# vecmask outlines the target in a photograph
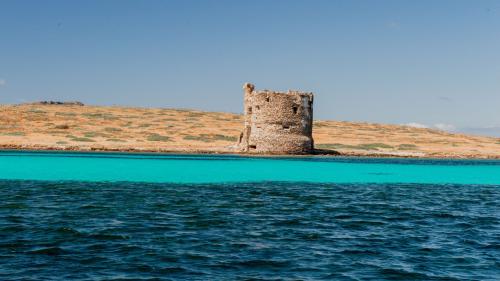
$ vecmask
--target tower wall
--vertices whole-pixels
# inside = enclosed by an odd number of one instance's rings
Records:
[[[313,94],[294,91],[282,92],[266,91],[254,91],[253,85],[247,83],[244,86],[245,93],[244,102],[245,127],[240,137],[239,146],[240,150],[245,152],[254,153],[287,154],[305,154],[313,152],[312,124],[313,118]]]

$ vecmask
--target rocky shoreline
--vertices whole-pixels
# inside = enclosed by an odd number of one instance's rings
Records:
[[[321,150],[316,150],[311,154],[296,155],[288,154],[266,154],[244,153],[235,150],[225,149],[204,149],[167,149],[129,148],[125,149],[100,147],[96,146],[87,147],[73,146],[60,147],[40,145],[18,145],[11,144],[7,145],[0,145],[0,151],[18,151],[41,152],[67,152],[86,153],[91,152],[114,153],[144,153],[167,154],[182,154],[191,155],[196,154],[219,155],[235,155],[253,157],[304,157],[311,156],[334,157],[353,157],[376,158],[404,158],[427,159],[453,159],[476,160],[500,160],[500,156],[493,155],[469,154],[465,155],[449,154],[430,154],[404,153],[387,153],[369,152],[365,153],[329,151]]]

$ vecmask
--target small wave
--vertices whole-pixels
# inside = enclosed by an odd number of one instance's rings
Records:
[[[382,268],[384,269],[380,269],[380,273],[385,277],[392,280],[435,280],[434,276],[430,276],[426,274],[423,273],[413,272],[401,269],[387,268]],[[450,279],[448,280],[452,280],[454,279]]]
[[[62,234],[66,234],[80,236],[81,234],[80,232],[75,229],[74,229],[70,227],[60,227],[56,229],[56,232]]]
[[[90,238],[97,240],[102,240],[106,241],[113,240],[127,240],[131,238],[127,235],[115,234],[98,233],[96,233],[98,234],[88,234],[87,236]]]
[[[28,251],[29,254],[41,255],[45,255],[54,256],[61,255],[69,253],[69,252],[59,247],[43,247],[45,248],[40,248]]]
[[[352,255],[376,255],[380,254],[380,252],[371,250],[364,250],[350,249],[346,249],[348,250],[343,250],[339,253],[341,254]]]
[[[290,219],[277,221],[272,223],[272,225],[277,226],[299,226],[303,224],[301,219],[295,218],[294,219]]]
[[[25,209],[29,206],[23,203],[6,203],[8,204],[4,204],[0,205],[0,210],[12,210]]]
[[[178,266],[174,266],[172,267],[164,267],[157,270],[159,273],[166,274],[184,273],[188,272],[190,270],[185,269],[184,267]]]
[[[238,261],[230,263],[228,264],[239,267],[254,268],[287,268],[291,266],[292,262],[288,260],[282,260],[278,261],[274,260],[262,260],[258,259],[260,260],[250,260]]]
[[[483,245],[479,248],[490,250],[500,250],[500,244],[499,242],[495,242],[493,243],[488,243],[484,245]]]

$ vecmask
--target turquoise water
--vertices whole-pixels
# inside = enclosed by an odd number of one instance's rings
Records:
[[[200,183],[277,181],[294,182],[299,181],[321,183],[444,183],[467,184],[500,184],[500,161],[434,160],[342,158],[314,157],[288,158],[251,158],[235,156],[225,156],[130,154],[50,153],[4,152],[0,156],[0,179],[19,180],[43,180],[58,181],[63,180],[86,181],[120,181],[162,183]]]
[[[0,280],[297,280],[499,280],[500,272],[500,161],[483,161],[335,158],[308,157],[300,158],[250,158],[230,156],[48,153],[0,152]]]

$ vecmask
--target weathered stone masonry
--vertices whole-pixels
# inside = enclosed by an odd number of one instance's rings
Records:
[[[247,83],[243,86],[244,92],[244,129],[240,136],[238,145],[240,150],[244,152],[255,153],[286,154],[305,154],[313,152],[312,124],[313,118],[313,94],[294,91],[283,92],[265,91],[254,91],[254,85]]]

